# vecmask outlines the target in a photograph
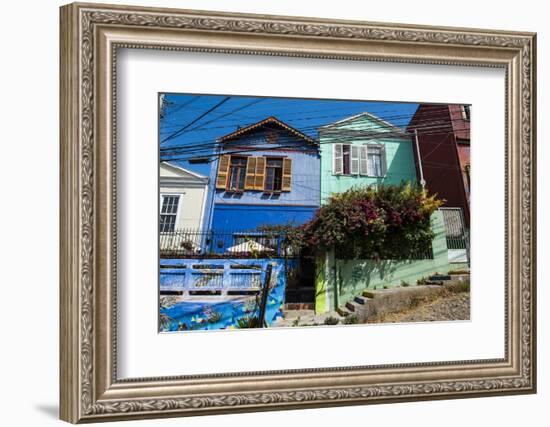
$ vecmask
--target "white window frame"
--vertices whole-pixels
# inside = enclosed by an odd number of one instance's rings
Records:
[[[160,219],[162,215],[173,215],[175,214],[163,214],[162,209],[165,196],[166,197],[176,197],[178,201],[177,203],[177,207],[175,215],[174,227],[174,231],[177,229],[177,225],[179,222],[181,208],[182,202],[181,204],[182,196],[186,193],[164,193],[160,194],[159,217],[159,233],[169,233],[173,232],[173,231],[160,231]]]
[[[385,144],[379,143],[367,143],[362,145],[362,150],[361,150],[366,157],[366,164],[367,176],[377,178],[382,178],[386,177],[387,173],[387,157],[386,148]],[[380,153],[381,169],[381,175],[375,175],[371,169],[369,165],[369,158],[368,160],[369,152],[369,148],[374,148],[378,149]]]
[[[359,174],[363,176],[368,176],[369,174],[368,159],[368,144],[364,144],[360,146],[359,171]]]
[[[333,175],[343,175],[344,168],[343,161],[343,145],[345,145],[340,143],[336,143],[332,145],[332,165]],[[340,156],[337,156],[337,150],[338,146],[340,150]],[[339,172],[338,170],[338,164],[340,168]]]
[[[350,175],[359,175],[360,167],[360,146],[356,144],[349,144],[350,146],[349,152],[350,150],[349,159],[350,164],[349,167]]]
[[[333,144],[332,157],[332,167],[333,175],[356,176],[364,176],[382,178],[386,176],[387,172],[387,163],[386,146],[382,143],[374,143],[365,143],[361,145],[357,144],[347,144],[337,143]],[[380,175],[374,175],[373,171],[370,170],[368,158],[369,152],[369,147],[380,149],[381,170],[382,174]],[[344,146],[349,146],[349,174],[344,174]],[[337,156],[338,146],[340,151],[340,156]]]

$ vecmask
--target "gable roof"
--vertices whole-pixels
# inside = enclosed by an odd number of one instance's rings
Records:
[[[371,120],[377,123],[382,127],[389,129],[393,133],[399,134],[408,135],[406,131],[370,113],[366,112],[361,113],[357,114],[326,125],[319,127],[320,130],[333,128],[334,127],[338,127],[344,124],[353,122],[363,117],[367,117]]]
[[[174,176],[167,175],[163,175],[161,170],[160,175],[161,179],[184,179],[188,181],[200,182],[203,183],[207,182],[209,178],[206,176],[201,175],[197,173],[184,168],[178,165],[164,161],[160,162],[160,169],[164,168],[174,174]]]
[[[226,142],[256,130],[267,125],[274,125],[279,128],[288,132],[301,139],[302,139],[308,143],[317,145],[317,141],[303,133],[292,127],[286,124],[280,120],[273,116],[271,116],[263,120],[245,127],[238,129],[235,131],[222,137],[218,138],[218,142]]]

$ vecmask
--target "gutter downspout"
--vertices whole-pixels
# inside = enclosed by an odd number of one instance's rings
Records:
[[[423,189],[425,189],[426,182],[424,179],[422,164],[421,156],[420,154],[419,145],[418,134],[417,129],[414,130],[415,136],[416,149],[417,153],[418,163],[420,175],[420,183]]]

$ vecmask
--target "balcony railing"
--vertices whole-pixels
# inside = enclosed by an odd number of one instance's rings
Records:
[[[237,257],[246,258],[275,257],[292,256],[289,248],[285,247],[283,235],[252,230],[220,230],[200,231],[193,229],[177,229],[171,232],[161,232],[159,236],[159,244],[161,257],[183,257],[196,258],[206,256],[210,257],[231,258]]]

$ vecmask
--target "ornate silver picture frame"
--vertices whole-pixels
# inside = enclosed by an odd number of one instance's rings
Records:
[[[536,145],[536,35],[531,33],[300,18],[76,3],[61,7],[61,28],[60,133],[61,137],[60,274],[60,418],[71,423],[332,406],[529,393],[536,392]],[[117,280],[116,83],[117,50],[122,48],[274,56],[456,66],[495,67],[505,70],[505,176],[500,178],[505,181],[505,284],[504,357],[498,359],[320,368],[165,377],[121,379],[117,376]]]

